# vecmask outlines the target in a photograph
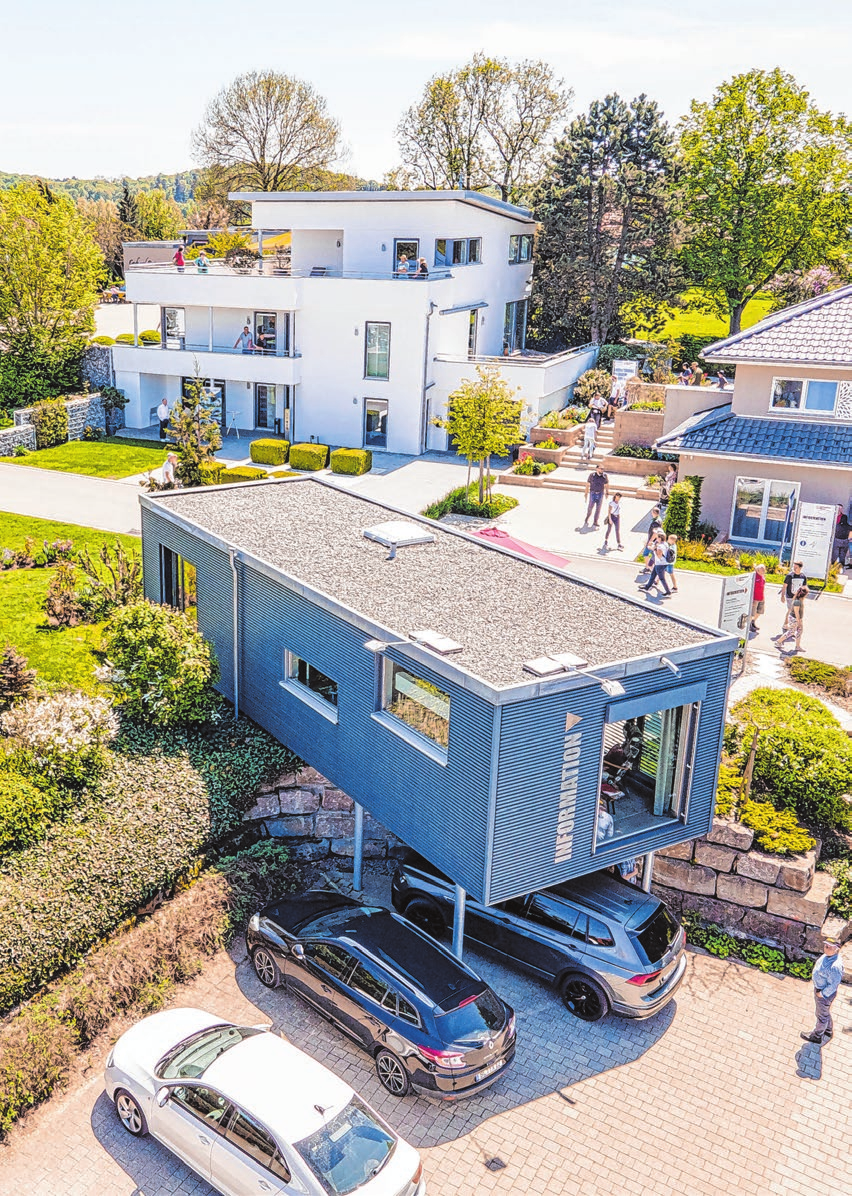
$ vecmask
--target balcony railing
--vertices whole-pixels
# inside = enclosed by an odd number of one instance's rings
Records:
[[[346,271],[323,267],[315,267],[304,270],[292,270],[287,266],[279,266],[273,261],[260,262],[249,268],[237,268],[220,261],[210,261],[206,270],[199,270],[195,261],[189,259],[183,269],[169,262],[152,262],[127,265],[128,273],[147,273],[177,275],[205,274],[219,276],[244,276],[285,277],[301,279],[326,278],[384,281],[434,281],[452,278],[452,271],[440,268],[430,269],[428,275],[414,274],[401,274],[393,272]]]
[[[595,346],[588,344],[552,354],[542,352],[525,350],[499,355],[465,355],[437,354],[433,360],[441,362],[476,364],[502,364],[515,366],[539,368],[550,367],[566,362],[579,355],[586,353]]]
[[[211,346],[207,343],[196,343],[187,341],[183,338],[169,337],[165,343],[156,342],[147,346],[141,345],[137,347],[151,349],[164,349],[170,351],[182,351],[186,352],[273,358],[301,358],[301,352],[283,347],[274,350],[267,348],[257,348],[245,351],[238,347],[215,345]]]

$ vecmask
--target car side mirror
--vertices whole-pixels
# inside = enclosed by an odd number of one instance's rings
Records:
[[[303,959],[305,955],[304,947],[299,943],[295,943],[290,950],[292,956],[298,959]]]
[[[159,1089],[156,1094],[156,1101],[158,1106],[162,1108],[167,1104],[170,1098],[171,1090],[165,1086]]]

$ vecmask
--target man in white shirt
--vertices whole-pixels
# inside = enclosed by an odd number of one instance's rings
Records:
[[[161,440],[167,439],[167,429],[170,417],[169,412],[168,400],[164,397],[159,405],[157,409],[157,418],[159,422],[159,436]]]
[[[180,484],[176,471],[178,460],[177,454],[171,451],[168,455],[162,469],[162,483],[164,488],[177,488]]]

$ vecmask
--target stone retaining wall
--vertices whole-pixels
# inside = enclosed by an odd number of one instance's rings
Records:
[[[296,774],[288,774],[258,791],[254,805],[244,816],[243,821],[256,824],[262,822],[271,836],[289,841],[296,859],[310,861],[332,858],[344,869],[354,856],[354,825],[353,800],[312,768],[308,767]],[[407,849],[392,833],[365,812],[364,817],[364,859],[400,858]]]
[[[86,426],[90,426],[105,429],[106,425],[104,409],[99,393],[72,397],[64,400],[68,415],[68,440],[81,440]],[[32,420],[33,407],[15,409],[12,413],[14,421],[14,427],[0,431],[0,455],[12,456],[17,446],[21,445],[30,450],[36,450],[36,435]]]
[[[821,954],[823,934],[837,934],[845,940],[852,936],[852,924],[825,918],[835,881],[829,873],[815,872],[820,848],[796,857],[781,857],[751,849],[755,833],[738,822],[715,819],[709,835],[701,839],[660,850],[655,856],[653,890],[678,914],[691,909],[705,921],[718,925],[732,933],[783,949],[787,960],[797,960]]]

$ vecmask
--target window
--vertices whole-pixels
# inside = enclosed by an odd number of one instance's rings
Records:
[[[285,651],[285,670],[286,680],[282,683],[286,689],[290,689],[320,712],[337,722],[338,687],[337,682],[328,677],[313,665],[293,653]]]
[[[197,576],[195,566],[175,552],[161,545],[161,597],[164,604],[189,613],[197,611]]]
[[[375,379],[388,379],[389,373],[390,331],[391,327],[390,323],[367,322],[365,333],[365,377]]]
[[[430,682],[418,677],[392,660],[384,659],[384,690],[382,708],[385,712],[405,724],[419,735],[446,749],[448,744],[450,701],[449,695]]]
[[[201,1077],[208,1066],[228,1050],[263,1031],[253,1027],[241,1027],[228,1024],[223,1024],[199,1032],[183,1040],[170,1050],[157,1064],[155,1072],[158,1078],[169,1080],[196,1079]]]
[[[226,423],[226,384],[224,379],[202,379],[202,401],[207,407],[212,418],[218,422],[224,430]],[[196,379],[184,377],[182,381],[181,395],[184,400],[193,398],[195,394]]]
[[[270,312],[254,312],[254,341],[257,353],[265,355],[277,355],[277,314]]]
[[[478,312],[475,308],[469,314],[468,351],[468,356],[473,358],[476,354],[478,323]]]
[[[588,928],[588,940],[589,944],[597,946],[606,947],[614,946],[614,940],[611,932],[605,924],[591,917],[590,916]]]
[[[261,1125],[245,1113],[238,1110],[227,1129],[225,1136],[250,1158],[287,1182],[291,1179],[290,1172],[273,1139]]]
[[[506,303],[504,322],[504,349],[508,349],[509,353],[522,351],[525,347],[526,320],[527,314],[527,299]]]
[[[586,933],[587,916],[563,900],[552,897],[544,893],[534,894],[529,906],[528,915],[531,920],[556,929],[571,937],[585,941]]]
[[[186,340],[185,323],[185,308],[163,307],[162,312],[162,325],[164,346],[168,349],[184,349]]]
[[[399,273],[415,273],[419,256],[419,240],[414,238],[396,238],[394,242],[394,270]]]
[[[357,964],[349,983],[350,987],[370,998],[378,1004],[382,1004],[388,996],[394,998],[392,1007],[395,1011],[395,994],[390,992],[385,982],[376,977],[362,964]]]
[[[801,410],[818,414],[834,414],[839,388],[839,382],[808,379],[773,379],[770,410]]]
[[[365,448],[387,449],[387,426],[388,404],[386,400],[367,398],[365,402],[365,427],[364,438]]]
[[[479,264],[481,260],[481,238],[442,238],[435,241],[435,266],[449,267],[470,264]]]
[[[414,1007],[392,990],[388,989],[382,1001],[382,1006],[392,1014],[413,1025],[420,1025],[420,1019]]]
[[[332,1196],[345,1196],[367,1185],[369,1180],[379,1172],[395,1150],[396,1142],[392,1134],[383,1127],[358,1097],[354,1096],[350,1103],[310,1136],[295,1143],[295,1148],[316,1176],[325,1192]],[[406,1190],[411,1190],[414,1185],[408,1184]],[[388,1185],[380,1181],[386,1191]]]
[[[509,239],[509,264],[516,264],[528,262],[532,259],[533,239],[532,234],[523,234],[521,235],[511,235]]]
[[[222,1095],[206,1087],[181,1086],[170,1089],[170,1098],[213,1128],[222,1134],[231,1106]]]
[[[335,978],[343,981],[350,971],[354,962],[353,957],[341,948],[329,943],[313,942],[304,945],[305,957],[315,965]]]
[[[605,724],[601,797],[596,828],[596,847],[607,845],[607,841],[649,830],[667,821],[685,819],[692,771],[692,762],[700,703],[695,701],[629,717],[612,719]],[[618,713],[619,703],[612,708]]]
[[[730,534],[733,539],[761,541],[768,541],[775,545],[781,545],[788,541],[792,531],[795,511],[798,502],[799,484],[780,480],[737,477],[736,481]]]

